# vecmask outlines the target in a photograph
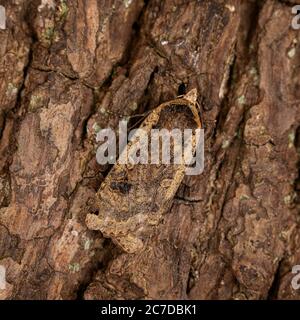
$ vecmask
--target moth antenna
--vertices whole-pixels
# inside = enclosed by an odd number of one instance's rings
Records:
[[[137,114],[136,114],[129,116],[128,116],[131,120],[131,118],[140,117],[147,115],[153,111],[154,110],[149,110],[143,113]]]
[[[154,110],[149,110],[141,114],[137,114],[135,115],[129,116],[130,120],[131,118],[142,117],[137,121],[135,121],[137,122],[133,124],[129,129],[130,130],[138,125],[144,120],[146,116],[152,112]]]

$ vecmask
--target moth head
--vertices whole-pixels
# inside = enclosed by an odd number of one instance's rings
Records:
[[[192,104],[196,104],[197,100],[197,89],[195,88],[191,90],[188,93],[183,96],[183,98],[192,103]]]

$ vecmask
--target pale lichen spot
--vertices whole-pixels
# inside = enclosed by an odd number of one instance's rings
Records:
[[[129,8],[130,4],[131,6],[132,0],[124,0],[124,2],[125,8]]]
[[[98,125],[99,124],[95,122],[92,127],[95,133],[98,133],[101,129],[102,128]]]
[[[292,196],[288,195],[284,197],[284,203],[286,204],[290,204],[291,202],[291,197]]]
[[[257,69],[254,67],[253,66],[250,70],[250,74],[253,75],[257,75]]]
[[[92,240],[88,239],[86,239],[84,243],[84,250],[86,250],[86,251],[90,249],[92,242]]]
[[[276,16],[274,17],[278,17],[282,14],[281,10],[276,10],[274,14]]]
[[[264,126],[260,126],[259,128],[259,132],[261,136],[262,135],[266,134],[266,128]]]
[[[242,194],[239,199],[240,199],[240,201],[248,200],[249,198],[249,196],[245,194]]]
[[[7,87],[6,94],[8,96],[13,96],[17,94],[18,90],[18,89],[13,83],[9,83]]]
[[[295,192],[291,192],[293,193],[286,195],[283,199],[285,204],[288,205],[292,204],[294,201],[296,197],[296,193]]]
[[[288,139],[289,143],[288,146],[289,148],[293,148],[294,146],[295,137],[295,133],[293,132],[292,132],[288,135]]]
[[[222,148],[225,149],[229,147],[230,143],[230,141],[228,140],[224,140],[222,144]]]
[[[225,6],[231,13],[235,12],[235,6],[234,5],[226,4]]]
[[[259,83],[259,77],[258,70],[254,67],[253,66],[250,70],[250,74],[253,78],[255,85],[258,85]]]
[[[246,103],[246,100],[244,95],[240,96],[237,100],[238,104],[242,106],[243,105]]]
[[[107,112],[105,108],[103,107],[102,106],[99,110],[101,114],[107,114]]]
[[[131,111],[136,111],[138,107],[138,104],[136,102],[132,102],[134,103],[130,104],[129,109],[133,110]]]
[[[95,251],[90,251],[89,256],[92,257],[95,255]]]
[[[76,237],[78,236],[78,231],[74,230],[73,231],[72,229],[71,234]]]
[[[32,111],[36,110],[37,109],[42,106],[42,101],[43,101],[41,96],[37,95],[32,95],[30,101],[29,106],[29,110]]]
[[[75,273],[80,271],[80,267],[79,263],[71,263],[73,264],[69,264],[69,268],[70,272]]]
[[[64,19],[68,13],[69,10],[67,5],[65,1],[66,0],[61,0],[60,3],[59,8],[60,18]]]
[[[55,1],[53,0],[42,0],[40,5],[38,7],[38,11],[40,12],[45,8],[52,9],[50,10],[55,10]]]
[[[296,52],[296,48],[294,47],[292,48],[288,51],[288,54],[287,54],[290,59],[291,59],[295,56]]]
[[[55,28],[53,27],[48,27],[47,29],[46,27],[45,33],[44,31],[43,37],[45,41],[52,41],[56,36]]]

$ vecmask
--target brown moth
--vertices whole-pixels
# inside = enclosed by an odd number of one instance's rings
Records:
[[[86,223],[89,229],[101,231],[105,237],[109,237],[116,244],[129,254],[141,250],[152,232],[154,226],[158,225],[163,215],[170,207],[176,192],[185,174],[186,163],[176,164],[166,164],[162,163],[154,164],[121,164],[118,160],[102,184],[96,196],[96,203],[99,210],[98,215],[92,214],[87,214]],[[142,123],[140,127],[150,135],[151,129],[166,129],[170,130],[177,128],[183,131],[187,128],[195,130],[202,127],[197,107],[197,91],[194,89],[178,98],[162,104],[152,111]],[[139,140],[133,137],[127,145],[127,157],[136,152],[136,145]],[[195,149],[195,143],[193,139],[193,152]],[[175,148],[170,156],[174,156]]]

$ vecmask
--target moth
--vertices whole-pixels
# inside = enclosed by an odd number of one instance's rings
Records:
[[[183,158],[181,162],[167,164],[160,160],[155,164],[151,163],[143,164],[121,163],[120,158],[125,157],[122,153],[101,185],[96,195],[96,205],[99,210],[98,214],[87,214],[86,222],[88,229],[101,231],[104,237],[111,238],[114,243],[126,252],[133,253],[142,250],[153,232],[153,228],[159,224],[163,216],[170,208],[174,197],[185,175],[187,166],[191,160],[191,156]],[[197,106],[197,90],[193,89],[184,95],[160,105],[151,112],[139,126],[149,135],[153,129],[159,130],[164,129],[171,130],[176,128],[182,132],[186,129],[191,129],[191,154],[195,153],[197,143],[194,133],[196,129],[201,129],[202,125]],[[126,153],[127,158],[136,155],[139,138],[134,135],[127,144]],[[170,159],[174,160],[176,153],[175,140],[170,145]],[[159,156],[161,160],[161,154],[166,150],[159,150]]]

